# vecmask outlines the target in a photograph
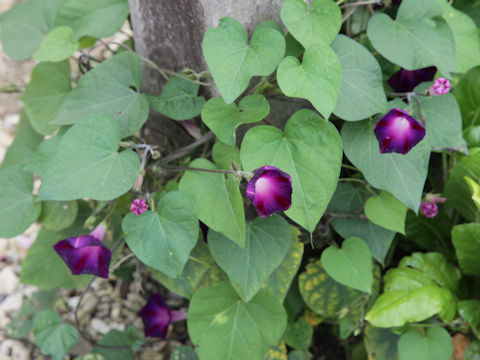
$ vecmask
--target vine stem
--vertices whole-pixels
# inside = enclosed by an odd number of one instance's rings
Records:
[[[363,5],[368,5],[377,4],[381,3],[381,1],[375,0],[372,0],[368,1],[358,1],[354,3],[348,3],[338,6],[341,8],[351,7],[355,7]]]
[[[428,95],[424,93],[414,92],[386,92],[386,95],[391,96],[403,97],[414,96],[428,96]]]
[[[185,156],[186,155],[192,150],[201,145],[215,138],[215,136],[213,132],[210,131],[204,135],[200,138],[194,142],[173,152],[164,158],[163,159],[162,163],[165,164],[178,159]]]

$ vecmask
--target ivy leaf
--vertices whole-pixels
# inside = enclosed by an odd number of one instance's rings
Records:
[[[426,360],[434,359],[437,360],[449,360],[453,353],[453,346],[451,338],[447,330],[440,327],[433,327],[426,330],[425,335],[418,331],[412,330],[405,333],[401,336],[398,342],[398,350],[401,360],[407,360],[411,359]]]
[[[98,38],[104,38],[112,35],[119,31],[128,16],[129,10],[128,2],[125,0],[104,0],[100,1],[94,0],[82,0],[80,4],[77,0],[67,0],[62,3],[55,17],[55,26],[65,25],[73,28],[73,37],[76,40],[83,36],[87,35]]]
[[[76,343],[78,339],[78,333],[74,326],[66,323],[62,323],[61,317],[53,310],[43,310],[36,315],[34,319],[34,324],[33,331],[36,345],[40,347],[42,353],[46,355],[52,355],[52,360],[62,360],[69,351]]]
[[[213,231],[209,231],[208,236],[208,244],[213,257],[217,263],[227,274],[232,285],[244,301],[247,302],[259,291],[263,284],[272,273],[281,263],[285,257],[290,247],[291,241],[291,232],[287,222],[281,217],[276,215],[266,218],[257,218],[247,226],[245,247],[242,248],[234,242],[218,233]]]
[[[30,120],[32,127],[39,133],[43,135],[48,135],[54,132],[59,126],[50,124],[58,114],[59,110],[71,91],[70,76],[70,67],[69,63],[66,59],[65,61],[54,63],[47,62],[36,65],[32,72],[31,80],[26,89],[21,99],[24,103],[26,112]]]
[[[199,85],[197,84],[177,76],[171,76],[164,87],[159,97],[156,97],[152,95],[147,95],[150,106],[156,111],[174,120],[186,120],[191,119],[199,115],[205,103],[205,98],[202,96],[197,96]]]
[[[72,39],[73,31],[69,26],[60,26],[53,29],[51,32],[47,34],[40,47],[38,52],[35,57],[35,60],[41,62],[56,62],[64,60],[70,57],[76,50],[79,46],[79,42]]]
[[[469,224],[463,224],[455,226],[452,231],[452,240],[463,274],[470,275],[480,276],[480,223],[471,223]]]
[[[291,227],[292,235],[292,239],[289,251],[282,262],[277,269],[274,270],[262,287],[265,291],[276,297],[282,304],[290,286],[301,264],[304,248],[304,244],[297,239],[301,232],[297,228]]]
[[[126,242],[134,254],[144,263],[162,272],[168,276],[175,278],[181,275],[190,253],[197,241],[199,226],[195,211],[195,204],[186,194],[176,191],[165,194],[159,201],[156,212],[148,211],[138,216],[130,212],[123,220],[122,226]]]
[[[130,340],[127,333],[125,332],[113,329],[108,332],[99,342],[100,345],[111,346],[125,346],[125,348],[114,348],[94,347],[92,352],[100,354],[105,360],[114,360],[118,359],[127,360],[134,360],[133,353],[132,349],[128,347],[130,344]]]
[[[310,4],[300,0],[286,0],[282,7],[280,17],[291,34],[306,48],[321,43],[330,44],[338,33],[340,29],[342,21],[342,16],[339,8],[332,0],[314,0]]]
[[[286,327],[287,317],[283,306],[272,296],[261,291],[247,303],[241,301],[233,288],[228,283],[222,283],[211,287],[198,290],[194,295],[190,303],[187,321],[188,332],[194,344],[198,346],[198,354],[200,359],[218,360],[231,359],[244,360],[261,359],[268,350],[270,346],[280,339]]]
[[[55,136],[41,142],[36,149],[32,159],[25,165],[25,169],[42,178],[43,178],[46,172],[49,163],[51,159],[55,154],[57,146],[67,129],[66,127],[61,127]]]
[[[29,0],[14,6],[8,11],[2,14],[0,18],[0,23],[2,30],[1,35],[3,51],[16,60],[25,60],[32,56],[42,43],[46,35],[53,27],[54,18],[57,11],[63,0]]]
[[[278,67],[277,76],[278,85],[284,94],[290,97],[297,97],[309,100],[312,104],[322,115],[325,119],[329,118],[336,105],[339,92],[342,71],[340,62],[334,51],[327,45],[323,44],[308,46],[303,56],[302,63],[295,57],[291,56],[284,58]]]
[[[190,299],[195,292],[200,288],[212,286],[217,284],[222,281],[227,281],[228,277],[218,266],[215,262],[211,254],[207,244],[203,241],[199,240],[189,256],[181,275],[176,279],[169,277],[162,273],[153,269],[150,269],[153,277],[171,291],[183,297]]]
[[[328,210],[334,213],[350,213],[360,209],[361,205],[362,207],[365,196],[365,187],[355,186],[349,183],[342,182],[338,182],[336,189],[328,206]],[[361,238],[363,236],[358,236]]]
[[[215,163],[221,169],[228,170],[232,170],[232,161],[239,165],[240,163],[240,152],[237,146],[235,145],[230,146],[220,141],[216,141],[212,149],[212,157]]]
[[[373,257],[380,263],[383,264],[388,251],[395,236],[395,232],[389,230],[374,224],[371,221],[353,218],[335,218],[332,222],[332,227],[341,237],[346,238],[354,236],[363,239],[367,244]]]
[[[377,113],[381,113],[385,112],[387,102],[383,86],[382,71],[375,57],[363,46],[357,42],[343,35],[339,35],[331,45],[338,57],[342,68],[340,88],[337,102],[333,111],[336,116],[348,121],[355,121],[367,118]]]
[[[345,123],[342,129],[342,137],[344,145],[344,150],[347,157],[354,165],[360,169],[368,182],[375,187],[389,192],[408,207],[417,212],[420,205],[424,185],[427,174],[430,154],[430,144],[424,140],[418,144],[406,155],[394,153],[384,154],[380,154],[378,142],[373,131],[374,123],[366,119],[365,121]]]
[[[226,104],[221,97],[212,98],[206,103],[202,110],[202,120],[215,134],[219,140],[229,145],[234,145],[236,138],[235,131],[237,127],[243,124],[258,122],[265,118],[270,111],[270,105],[264,96],[260,94],[254,94],[242,98],[238,105],[234,104]]]
[[[401,203],[392,195],[385,191],[381,191],[381,193],[377,196],[370,197],[365,204],[365,209],[364,207],[365,214],[369,220],[375,224],[383,227],[387,229],[405,234],[405,223],[407,211],[406,207]]]
[[[223,174],[198,171],[186,171],[179,184],[180,191],[189,194],[194,201],[197,212],[198,218],[210,228],[224,235],[242,247],[245,247],[245,218],[242,199],[238,185],[229,174],[226,178]],[[213,169],[219,169],[213,164],[205,159],[196,159],[188,166],[196,168]]]
[[[110,200],[118,197],[130,189],[134,185],[140,165],[139,157],[132,151],[128,150],[117,152],[120,134],[117,122],[111,118],[103,116],[95,116],[84,119],[73,126],[65,133],[59,143],[46,171],[38,198],[42,200],[72,200],[86,197],[98,200]]]
[[[463,129],[472,126],[480,125],[480,89],[478,86],[480,79],[480,66],[477,66],[469,71],[460,78],[460,80],[454,90],[454,94],[458,102],[461,111],[463,124]]]
[[[56,125],[68,125],[76,123],[84,118],[94,115],[103,115],[111,117],[118,121],[120,132],[122,138],[133,134],[143,125],[147,118],[148,112],[148,103],[146,95],[140,93],[142,74],[141,58],[133,52],[122,52],[103,62],[83,76],[77,85],[64,101],[52,123]]]
[[[248,45],[247,32],[237,20],[227,17],[220,19],[220,25],[216,28],[209,28],[205,33],[202,46],[203,54],[212,74],[214,80],[226,104],[232,103],[248,86],[251,76],[267,76],[274,72],[283,57],[285,50],[285,39],[283,34],[270,26],[259,25],[253,34]]]
[[[78,210],[78,206],[76,201],[46,201],[42,203],[42,210],[39,218],[39,222],[44,226],[49,229],[57,231],[62,230],[68,227],[73,224],[77,215]]]
[[[435,0],[427,0],[420,2],[413,0],[403,0],[400,6],[395,21],[383,13],[377,13],[368,21],[367,34],[374,48],[388,60],[408,70],[412,70],[429,66],[436,66],[444,76],[450,77],[450,72],[455,70],[455,43],[453,35],[446,21],[440,18],[443,12],[442,6]]]
[[[342,152],[342,144],[336,128],[330,123],[324,121],[311,110],[303,109],[296,112],[286,124],[284,132],[273,126],[257,126],[249,130],[243,140],[241,148],[241,158],[243,166],[246,171],[251,171],[266,164],[277,167],[283,171],[289,173],[292,179],[292,203],[290,209],[285,212],[287,216],[312,233],[325,210],[335,189],[340,171]]]
[[[322,252],[321,261],[326,272],[336,281],[342,284],[364,292],[371,293],[371,289],[373,280],[372,271],[372,260],[370,251],[367,245],[362,239],[355,237],[351,237],[344,240],[340,249],[334,246],[330,246]]]
[[[23,233],[38,217],[40,213],[41,207],[40,203],[36,202],[32,194],[33,188],[33,175],[27,171],[23,170],[22,165],[18,164],[0,170],[0,237],[5,238],[9,238]]]
[[[382,360],[386,359],[393,360],[400,360],[397,349],[398,343],[400,336],[396,334],[389,329],[378,328],[368,325],[364,329],[364,338],[365,344],[369,359],[374,360]]]
[[[310,347],[312,340],[314,329],[312,325],[306,322],[305,317],[301,316],[297,321],[293,322],[289,322],[286,330],[283,336],[283,339],[287,345],[295,349],[304,350],[306,351]]]

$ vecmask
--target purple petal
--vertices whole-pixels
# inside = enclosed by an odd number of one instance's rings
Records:
[[[150,296],[148,301],[146,305],[139,311],[139,316],[141,317],[144,324],[144,331],[146,336],[166,338],[169,324],[172,322],[172,316],[170,311],[168,307],[165,303],[163,299],[160,295],[155,293]]]
[[[135,199],[132,203],[130,209],[131,212],[138,216],[145,212],[147,209],[147,205],[144,199]]]
[[[434,96],[443,95],[449,92],[449,91],[451,87],[449,80],[441,77],[436,80],[435,80],[434,84],[430,87],[429,91],[430,95]]]
[[[103,223],[99,225],[90,233],[90,236],[92,236],[99,240],[100,241],[102,241],[105,235],[106,231],[106,227]]]
[[[389,153],[394,152],[404,154],[408,153],[410,149],[420,142],[425,137],[425,127],[402,109],[396,108],[391,110],[385,115],[375,124],[374,131],[378,141],[381,153]]]
[[[73,275],[84,274],[90,274],[105,278],[108,278],[108,274],[111,257],[111,252],[109,248],[104,245],[95,237],[88,235],[69,238],[58,242],[54,245],[54,249],[70,269]]]
[[[421,83],[427,81],[432,81],[437,70],[436,67],[428,67],[410,71],[411,70],[402,69],[393,74],[388,81],[388,84],[397,92],[408,92],[413,91],[416,86]]]
[[[264,217],[286,210],[290,207],[291,203],[292,184],[290,175],[273,166],[263,166],[255,171],[254,175],[248,184],[246,190],[246,194],[248,198],[253,204],[259,216]]]
[[[438,213],[438,208],[436,204],[435,203],[427,202],[422,202],[420,208],[421,212],[423,213],[425,217],[432,218],[436,217],[436,216]]]
[[[187,318],[187,314],[185,312],[181,311],[174,310],[170,312],[171,316],[171,322],[178,322],[186,319]]]

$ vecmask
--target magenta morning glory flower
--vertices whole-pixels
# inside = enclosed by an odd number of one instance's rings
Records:
[[[108,278],[109,267],[111,258],[111,252],[109,248],[102,244],[102,240],[104,236],[106,229],[104,225],[99,225],[90,235],[78,236],[65,239],[58,242],[54,245],[54,249],[70,269],[73,275],[84,274],[90,274],[104,278]]]
[[[451,86],[449,80],[445,78],[441,77],[441,78],[436,79],[434,83],[429,89],[429,91],[430,95],[434,96],[443,95],[449,92]]]
[[[286,210],[290,207],[291,203],[292,184],[290,175],[273,166],[264,166],[256,170],[252,178],[249,182],[246,189],[246,194],[248,198],[253,204],[259,216],[264,217]]]
[[[139,312],[139,316],[141,317],[144,324],[144,328],[145,336],[166,338],[168,329],[170,323],[177,322],[186,319],[186,313],[180,311],[170,310],[160,295],[154,292],[149,298],[147,303]]]
[[[135,199],[132,203],[130,207],[130,211],[136,215],[140,215],[146,211],[147,209],[147,205],[144,199]]]
[[[404,154],[408,153],[412,147],[413,147],[423,139],[425,135],[425,129],[424,125],[420,123],[406,112],[399,108],[394,108],[381,118],[374,126],[374,132],[378,140],[381,153],[389,153],[394,152]]]
[[[438,213],[438,208],[436,204],[432,202],[421,202],[421,204],[420,209],[424,216],[430,218],[435,218]]]
[[[410,71],[411,70],[402,69],[393,74],[387,82],[396,92],[408,92],[413,91],[416,86],[421,83],[427,81],[432,81],[437,70],[436,67],[432,67],[428,67]]]

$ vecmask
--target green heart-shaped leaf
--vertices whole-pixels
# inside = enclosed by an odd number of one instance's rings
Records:
[[[393,231],[405,234],[405,223],[407,211],[406,207],[392,195],[386,191],[382,191],[379,195],[370,197],[365,204],[364,210],[367,217],[373,223]]]
[[[440,327],[431,327],[433,328],[428,328],[424,334],[415,330],[408,331],[401,336],[398,342],[398,350],[401,360],[407,360],[415,359],[418,360],[448,360],[452,357],[453,351],[453,346],[452,339],[448,331]]]
[[[381,360],[385,359],[394,360],[400,360],[398,353],[397,346],[400,336],[395,333],[389,329],[378,328],[368,325],[366,325],[364,329],[364,339],[366,347],[366,350],[370,359],[375,360]]]
[[[403,0],[400,6],[395,21],[383,13],[378,13],[369,20],[367,30],[367,35],[375,49],[388,60],[408,70],[412,70],[429,66],[436,66],[443,75],[449,77],[451,71],[455,71],[455,42],[451,31],[446,21],[438,17],[443,13],[442,6],[435,0],[427,0],[420,2],[416,0]]]
[[[138,216],[130,212],[124,219],[121,227],[125,234],[125,239],[129,247],[142,262],[162,272],[168,276],[175,278],[181,275],[190,253],[196,243],[198,235],[198,219],[195,212],[195,205],[189,197],[183,193],[176,191],[168,193],[159,200],[156,212],[148,211]]]
[[[103,62],[92,70],[85,74],[64,101],[55,118],[51,123],[57,125],[68,125],[76,123],[84,118],[94,115],[104,115],[118,120],[121,138],[134,134],[146,121],[148,114],[148,101],[146,95],[140,93],[142,81],[142,65],[140,57],[133,52],[126,51],[118,54]]]
[[[54,62],[61,61],[68,58],[76,51],[79,46],[79,42],[72,39],[73,31],[69,26],[60,26],[55,28],[46,36],[41,45],[38,52],[35,57],[35,60],[41,62],[47,61]]]
[[[71,127],[62,137],[50,162],[44,177],[38,198],[42,200],[72,200],[86,197],[98,200],[110,200],[118,197],[130,189],[134,185],[140,165],[139,157],[132,151],[128,150],[117,152],[120,134],[117,122],[111,118],[103,116],[94,116],[83,120]]]
[[[248,302],[260,289],[271,273],[279,266],[289,250],[291,242],[291,232],[287,222],[281,217],[277,215],[266,218],[257,218],[251,224],[247,225],[245,248],[242,248],[229,239],[218,233],[213,231],[209,231],[208,236],[208,244],[211,251],[212,255],[217,263],[227,274],[232,285],[244,301]]]
[[[290,56],[283,59],[278,68],[277,75],[278,84],[283,93],[288,96],[293,97],[305,98],[310,101],[315,108],[320,112],[325,119],[328,119],[336,105],[340,86],[342,69],[339,59],[333,50],[328,45],[320,44],[307,48],[303,56],[302,64],[297,58]]]
[[[285,342],[281,341],[279,341],[274,345],[270,346],[270,347],[266,354],[264,355],[263,360],[287,360],[287,350]]]
[[[212,98],[204,106],[201,113],[203,122],[215,133],[219,140],[229,145],[235,144],[236,137],[235,132],[236,128],[242,124],[251,123],[260,121],[266,117],[270,111],[270,106],[264,95],[256,94],[243,97],[238,104],[226,104],[221,97]]]
[[[225,17],[220,20],[220,25],[216,28],[209,28],[205,34],[202,46],[203,53],[219,91],[227,104],[232,103],[248,86],[251,76],[268,76],[275,70],[285,53],[285,36],[273,27],[259,25],[251,37],[249,45],[246,31],[238,21],[229,17]]]
[[[463,224],[455,226],[452,231],[452,241],[459,261],[460,267],[465,274],[477,276],[480,275],[480,223],[471,223],[469,224]]]
[[[480,81],[480,66],[472,69],[462,76],[454,90],[454,94],[459,104],[462,116],[463,128],[480,125],[480,87],[477,85]]]
[[[464,300],[458,302],[458,310],[459,314],[465,321],[469,323],[470,327],[478,338],[480,335],[480,300]]]
[[[67,355],[69,351],[76,343],[78,339],[78,333],[74,326],[66,323],[62,323],[61,317],[53,310],[43,310],[35,316],[33,330],[36,345],[40,347],[43,354],[48,355],[52,355],[52,360],[62,360]]]
[[[78,206],[76,201],[69,201],[65,202],[61,201],[46,201],[42,203],[42,211],[38,221],[47,228],[57,231],[62,230],[70,226],[74,222],[78,212]]]
[[[290,174],[292,181],[292,203],[290,209],[285,212],[286,215],[309,231],[313,231],[325,210],[335,189],[340,171],[342,155],[342,144],[336,128],[330,123],[324,121],[311,110],[303,109],[296,112],[286,124],[284,132],[273,126],[257,126],[249,130],[243,140],[241,148],[241,158],[243,166],[246,171],[251,171],[263,165],[272,165]]]
[[[56,134],[56,135],[48,139],[42,141],[37,147],[34,154],[32,159],[25,165],[25,169],[42,178],[43,178],[48,168],[49,163],[52,157],[55,155],[56,149],[62,137],[68,128],[62,126]]]
[[[310,3],[299,0],[286,0],[283,5],[281,11],[281,18],[290,33],[306,48],[319,43],[320,42],[330,44],[338,33],[340,29],[342,21],[342,16],[339,7],[331,0],[315,0]]]
[[[242,247],[245,246],[245,217],[242,197],[238,185],[233,179],[231,175],[226,176],[223,174],[198,171],[186,171],[179,184],[180,191],[187,193],[195,202],[198,218],[210,228],[224,235],[238,244]],[[216,166],[206,159],[197,159],[189,164],[190,167],[207,169],[218,170]]]
[[[364,292],[371,293],[371,289],[373,280],[372,271],[372,260],[370,251],[367,245],[361,238],[351,237],[345,240],[342,244],[342,248],[331,246],[323,251],[321,257],[321,261],[326,272],[335,280],[342,284]]]
[[[387,103],[383,86],[382,71],[375,57],[363,46],[357,42],[343,35],[339,35],[331,45],[338,57],[341,64],[342,70],[340,87],[338,99],[335,107],[333,111],[335,115],[345,120],[354,121],[365,119],[377,113],[384,113]]]
[[[198,290],[193,296],[189,306],[187,322],[188,332],[194,344],[198,346],[199,359],[218,360],[232,359],[243,360],[262,359],[271,345],[280,339],[286,327],[287,321],[286,313],[282,305],[272,296],[261,291],[247,303],[243,302],[232,287],[225,282],[211,287]]]

